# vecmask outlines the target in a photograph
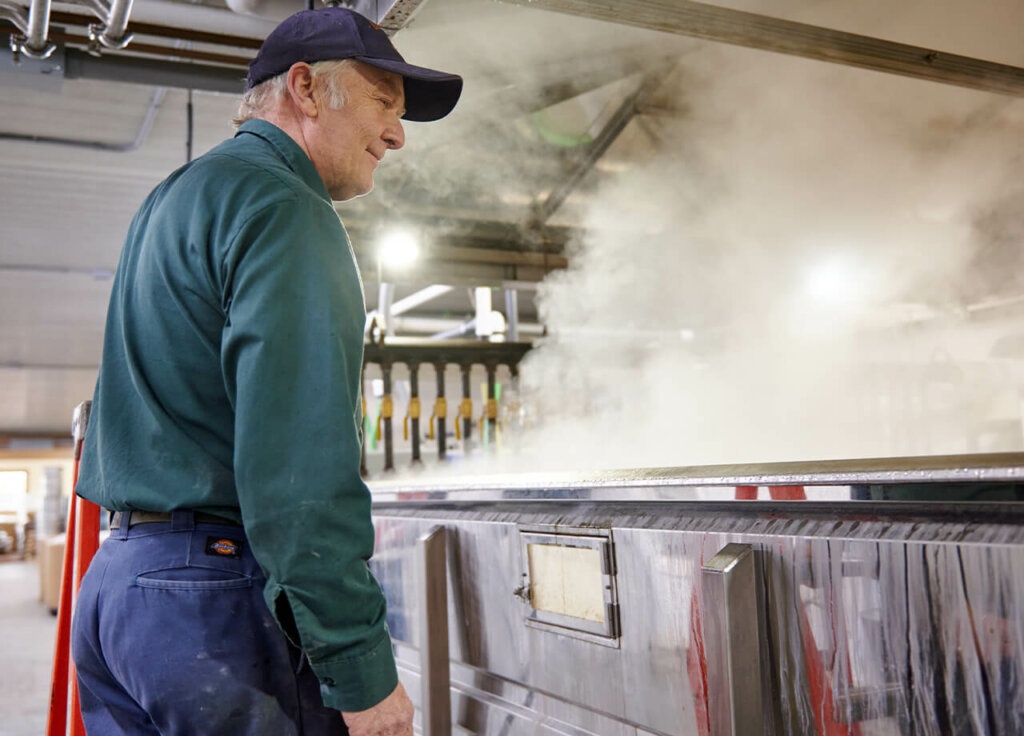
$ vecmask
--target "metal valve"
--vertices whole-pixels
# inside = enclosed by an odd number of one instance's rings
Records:
[[[433,413],[430,419],[430,428],[428,437],[432,440],[434,439],[434,418],[446,418],[447,412],[447,403],[445,397],[438,397],[434,405]]]
[[[409,437],[408,430],[409,419],[419,419],[421,415],[421,405],[418,397],[411,397],[403,425],[403,436],[406,441]]]
[[[382,419],[393,417],[393,401],[391,395],[383,395],[381,402],[381,408],[377,419],[376,434],[377,440],[380,440],[382,435],[381,426]]]

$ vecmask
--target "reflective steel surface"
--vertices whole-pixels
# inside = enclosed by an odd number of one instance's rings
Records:
[[[752,492],[755,498],[777,500],[803,498],[814,500],[925,500],[948,501],[966,500],[1001,501],[1024,500],[1024,453],[991,454],[686,467],[618,470],[581,473],[514,474],[478,476],[432,476],[370,481],[370,488],[377,500],[448,499],[501,500],[511,498],[573,498],[603,500],[713,499],[720,500],[744,498]]]
[[[446,528],[453,734],[565,734],[706,736],[713,731],[709,709],[708,644],[709,618],[721,614],[707,608],[700,567],[729,543],[749,545],[757,552],[765,628],[761,651],[766,660],[765,732],[801,736],[821,734],[945,736],[1024,733],[1024,509],[1018,504],[731,501],[602,501],[589,498],[508,499],[497,501],[463,496],[473,490],[464,484],[456,494],[423,495],[423,486],[392,485],[375,503],[378,545],[372,565],[389,598],[388,616],[403,679],[410,693],[419,693],[419,650],[425,638],[417,611],[416,540],[438,524]],[[613,646],[530,625],[530,597],[524,589],[523,534],[607,536],[611,545],[620,630]],[[627,488],[644,487],[645,479],[636,477]],[[401,496],[422,500],[398,502],[385,500]],[[572,581],[566,580],[566,596],[574,595]],[[542,482],[534,490],[554,489]]]

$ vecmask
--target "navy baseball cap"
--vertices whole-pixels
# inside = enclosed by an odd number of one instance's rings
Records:
[[[249,67],[246,90],[286,71],[295,63],[345,59],[349,58],[403,76],[406,112],[403,118],[412,121],[432,121],[442,118],[453,109],[461,94],[463,79],[457,75],[407,64],[381,28],[356,12],[340,7],[325,7],[317,9],[301,11],[287,18],[268,35]]]

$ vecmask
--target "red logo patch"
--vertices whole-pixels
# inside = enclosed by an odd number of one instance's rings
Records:
[[[206,551],[207,555],[237,558],[241,557],[242,545],[242,541],[211,536],[207,538]]]

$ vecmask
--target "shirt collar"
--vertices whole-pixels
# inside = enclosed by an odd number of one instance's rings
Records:
[[[260,119],[249,119],[242,124],[236,133],[236,137],[243,134],[252,134],[268,142],[293,172],[324,199],[330,202],[331,198],[321,177],[309,157],[295,141],[285,132],[270,122]]]

